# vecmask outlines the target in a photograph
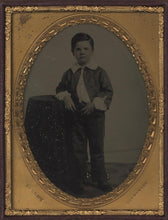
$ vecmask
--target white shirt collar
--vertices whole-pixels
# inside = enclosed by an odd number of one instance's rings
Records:
[[[77,63],[74,64],[71,68],[72,72],[75,73],[79,68],[84,67],[88,67],[89,69],[96,70],[98,66],[95,62],[91,61],[93,62],[90,62],[86,65],[82,66]]]

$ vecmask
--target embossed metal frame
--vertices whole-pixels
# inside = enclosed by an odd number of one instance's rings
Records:
[[[69,213],[64,211],[64,214],[85,214],[85,212],[79,208],[86,209],[89,207],[95,208],[102,204],[101,200],[109,202],[121,195],[132,183],[135,179],[140,174],[148,160],[148,158],[152,149],[152,145],[155,135],[155,131],[158,118],[157,111],[162,112],[159,114],[160,132],[163,132],[163,91],[160,91],[157,95],[152,83],[148,68],[141,54],[139,49],[127,33],[111,21],[99,15],[86,16],[81,14],[81,16],[77,16],[66,18],[68,22],[65,23],[65,18],[58,21],[56,25],[57,29],[56,30],[53,23],[46,32],[41,35],[35,44],[33,44],[27,56],[25,57],[20,69],[16,91],[14,98],[14,102],[13,106],[14,110],[14,116],[16,119],[16,125],[19,130],[19,137],[21,141],[23,155],[29,169],[38,182],[43,185],[45,184],[45,190],[49,192],[53,196],[59,194],[59,200],[66,202],[71,205],[76,207],[78,210]],[[147,136],[144,147],[137,163],[133,171],[123,183],[113,191],[97,198],[89,199],[78,199],[64,193],[53,185],[43,174],[37,164],[33,159],[33,156],[29,148],[24,131],[23,120],[23,95],[29,71],[36,57],[45,43],[58,33],[58,32],[71,25],[87,23],[98,24],[111,31],[117,35],[126,45],[133,55],[143,75],[148,96],[148,106],[150,114]],[[6,7],[6,39],[9,43],[5,44],[10,51],[11,21],[11,14],[20,11],[30,11],[43,10],[43,7],[13,7],[15,8]],[[6,143],[11,146],[10,134],[11,130],[11,117],[10,119],[11,111],[11,88],[7,88],[5,96],[6,96],[5,126],[6,132]],[[76,7],[68,7],[66,8],[58,7],[54,10],[61,10],[80,11],[84,12],[89,10],[91,12],[101,11],[102,12],[106,11],[105,7],[87,7],[80,6]],[[132,7],[128,10],[135,11],[143,11],[160,13],[160,23],[163,23],[163,7],[157,7],[154,8],[150,7],[138,7],[136,8]],[[6,193],[7,191],[6,203],[8,210],[11,210],[11,215],[14,213],[11,209],[11,183],[10,181],[6,183]],[[7,161],[6,165],[7,167],[11,166],[10,157],[11,156],[9,151],[7,151]],[[11,74],[10,69],[6,68],[7,76],[6,82],[10,80]],[[15,211],[15,214],[21,214],[24,215],[29,214],[29,211],[18,211],[18,213]],[[152,213],[149,211],[143,211],[138,214],[158,214],[158,212]],[[108,214],[107,211],[96,211],[96,214]],[[161,28],[159,33],[162,40],[163,40],[163,29]],[[10,63],[10,58],[6,56],[6,62]],[[160,47],[160,54],[162,54],[164,48]],[[7,178],[10,178],[11,173],[7,173]],[[134,209],[128,213],[130,214],[134,214]],[[86,214],[93,214],[93,212],[91,211]],[[36,211],[32,211],[31,214],[36,213]],[[125,9],[119,9],[120,11]],[[159,70],[163,72],[163,69]],[[159,98],[161,101],[158,102]]]

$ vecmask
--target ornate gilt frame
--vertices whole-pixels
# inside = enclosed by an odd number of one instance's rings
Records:
[[[6,215],[92,215],[164,215],[163,188],[163,143],[164,115],[164,102],[163,79],[163,17],[164,11],[163,7],[146,7],[140,6],[136,7],[106,6],[68,6],[64,7],[60,6],[48,6],[50,7],[37,6],[31,7],[27,6],[25,7],[6,7],[5,10],[6,14],[5,35],[6,44],[5,71],[6,80],[5,78],[5,123],[6,157],[6,194],[5,198],[6,202]],[[133,55],[143,76],[146,85],[146,89],[148,96],[148,104],[150,116],[147,136],[141,155],[134,169],[126,180],[121,185],[111,192],[106,195],[92,199],[76,199],[62,192],[51,183],[48,180],[41,171],[33,157],[28,145],[24,131],[23,120],[23,95],[26,82],[30,69],[37,56],[47,41],[48,41],[60,31],[69,26],[84,23],[88,23],[97,24],[111,31],[119,37],[126,45]],[[12,206],[12,182],[11,175],[13,175],[12,170],[12,163],[11,159],[12,151],[12,144],[11,135],[13,127],[18,131],[19,144],[21,152],[28,168],[35,179],[42,187],[43,189],[53,197],[64,203],[68,203],[70,207],[76,208],[62,211],[58,210],[14,210]],[[160,84],[159,87],[159,91],[157,91],[153,84],[150,73],[150,69],[146,63],[141,52],[136,43],[129,35],[128,32],[103,15],[107,12],[130,12],[136,13],[140,12],[153,13],[159,14],[159,73]],[[158,144],[161,146],[160,151],[160,182],[159,205],[159,210],[113,210],[104,210],[100,207],[111,202],[121,196],[131,185],[142,172],[145,168],[151,153],[156,133],[160,135],[160,138]],[[74,15],[63,18],[50,25],[47,30],[43,32],[33,44],[24,58],[20,66],[16,84],[15,93],[13,94],[11,87],[12,74],[11,51],[12,47],[11,40],[12,32],[11,28],[12,24],[12,16],[14,13],[35,12],[44,12],[45,10],[55,12],[74,12]],[[81,11],[81,14],[75,14]],[[94,14],[98,12],[100,14]]]

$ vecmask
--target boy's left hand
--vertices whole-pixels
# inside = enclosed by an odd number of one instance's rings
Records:
[[[88,115],[93,112],[94,108],[94,103],[90,102],[91,103],[87,103],[86,106],[81,109],[81,112],[84,114]]]

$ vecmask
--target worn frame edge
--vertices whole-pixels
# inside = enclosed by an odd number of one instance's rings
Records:
[[[9,66],[11,67],[11,60],[9,55],[11,55],[11,18],[13,13],[18,12],[22,12],[35,11],[39,9],[43,11],[45,7],[19,7],[21,6],[13,7],[8,7],[8,5],[5,9],[6,13],[6,22],[5,29],[6,39],[5,43],[6,47],[5,52],[5,89],[5,141],[7,146],[7,143],[10,147],[10,149],[6,150],[6,170],[7,170],[6,174],[5,199],[7,204],[5,214],[8,215],[29,215],[30,211],[16,210],[12,210],[12,205],[11,192],[12,184],[11,175],[12,177],[11,168],[11,143],[12,145],[11,138],[11,116],[12,100],[11,85],[9,89],[9,85],[11,84],[11,78],[12,74],[11,70]],[[159,72],[162,72],[162,77],[160,74],[160,78],[163,86],[163,30],[163,26],[160,26],[160,22],[163,25],[163,7],[148,7],[138,6],[136,7],[132,7],[130,12],[150,12],[159,13],[160,17],[159,29],[159,53],[160,57],[159,63]],[[105,215],[111,215],[115,214],[119,215],[129,215],[127,214],[134,215],[138,213],[133,210],[125,211],[121,214],[121,210],[112,210],[107,212],[110,214],[107,214],[106,212],[102,213]],[[159,210],[155,211],[140,211],[139,215],[164,215],[163,206],[165,205],[160,205]],[[64,11],[71,10],[77,11],[81,11],[83,7],[84,7],[84,10],[88,10],[91,7],[87,6],[76,6],[74,10],[74,6],[68,6]],[[60,211],[59,210],[57,214],[52,212],[48,215],[73,215],[77,212],[67,211]],[[161,100],[159,103],[159,109],[163,109],[164,102],[164,98],[163,91],[159,91],[159,96]],[[163,203],[163,181],[160,190],[159,198]],[[163,148],[160,152],[160,161],[163,166]],[[89,215],[92,214],[88,211],[80,211],[81,215]],[[128,6],[122,7],[117,7],[117,12],[120,10],[125,13],[124,8],[128,8]],[[42,215],[46,213],[46,210],[42,211],[38,211],[38,215]],[[163,180],[163,168],[160,174],[160,180]],[[99,7],[92,7],[91,11],[97,11]],[[60,7],[55,6],[54,11],[60,11]],[[37,215],[37,210],[31,210],[32,214]],[[107,12],[112,12],[111,8],[115,8],[113,6],[106,6],[111,9]],[[159,126],[163,133],[163,128],[161,124]],[[163,122],[163,116],[158,120]],[[102,12],[106,7],[101,7]],[[97,215],[103,214],[98,212],[97,210]],[[46,9],[50,11],[50,6]],[[162,65],[160,65],[161,59],[162,61]],[[10,205],[8,204],[10,200]],[[133,9],[135,8],[135,11]]]

